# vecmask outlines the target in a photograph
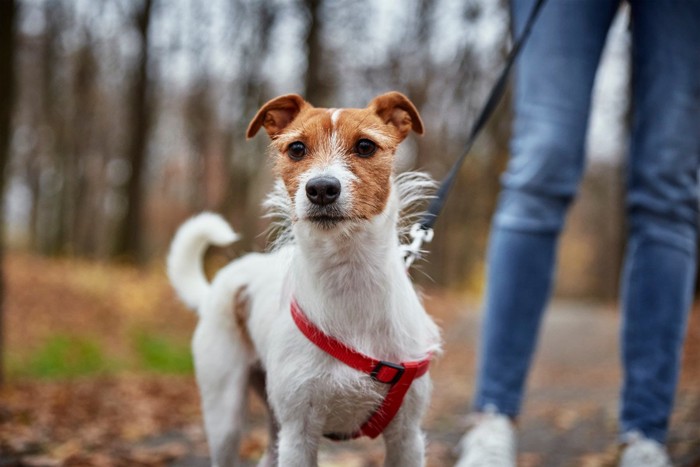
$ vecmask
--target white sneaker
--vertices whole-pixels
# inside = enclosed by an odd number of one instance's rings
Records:
[[[619,467],[672,467],[671,461],[664,446],[656,441],[648,438],[638,432],[631,432],[625,436],[626,446],[623,450],[619,465]]]
[[[516,438],[514,425],[508,417],[497,413],[488,412],[475,415],[474,426],[465,434],[460,442],[460,456],[454,467],[516,467]]]

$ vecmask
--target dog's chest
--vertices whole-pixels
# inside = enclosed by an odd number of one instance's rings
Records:
[[[332,379],[331,383],[320,389],[318,395],[319,401],[328,407],[326,414],[325,433],[349,433],[354,431],[366,421],[382,403],[389,388],[388,385],[372,381],[368,376],[352,370],[343,372]]]
[[[300,419],[310,416],[321,419],[323,424],[322,433],[349,434],[354,432],[367,421],[384,400],[390,386],[373,380],[369,375],[354,369],[313,348],[308,348],[309,352],[303,352],[305,358],[296,360],[289,357],[293,354],[288,351],[285,365],[280,363],[283,359],[282,355],[268,362],[268,395],[275,412],[283,419]],[[296,349],[304,348],[309,344],[305,342]]]

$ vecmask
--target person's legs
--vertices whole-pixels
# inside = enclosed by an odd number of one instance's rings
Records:
[[[677,382],[688,311],[691,305],[695,278],[698,213],[698,169],[700,165],[700,38],[700,2],[681,0],[653,2],[643,0],[632,2],[633,58],[633,95],[634,115],[630,156],[627,204],[630,224],[629,241],[623,275],[622,295],[623,309],[622,350],[625,377],[621,407],[621,429],[623,433],[636,431],[661,443],[665,440]]]
[[[568,207],[576,192],[584,164],[584,146],[593,82],[608,30],[618,6],[618,0],[552,1],[545,4],[519,60],[516,71],[514,135],[511,144],[511,160],[502,181],[503,189],[492,228],[488,256],[488,282],[478,375],[478,384],[474,404],[476,411],[488,409],[512,416],[519,413],[524,384],[536,342],[541,316],[550,292],[557,240]],[[532,6],[533,0],[512,0],[515,33],[519,35]]]

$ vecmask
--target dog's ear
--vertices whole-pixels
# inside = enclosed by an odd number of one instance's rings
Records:
[[[304,108],[310,106],[302,97],[296,94],[288,94],[272,99],[262,106],[250,123],[245,136],[249,139],[256,135],[261,127],[264,127],[269,136],[273,138],[279,134],[283,129],[289,125]]]
[[[424,131],[423,123],[416,108],[410,100],[404,95],[395,91],[383,94],[378,96],[370,102],[369,107],[387,124],[393,125],[398,131],[402,140],[406,137],[411,129],[418,134],[422,135]]]

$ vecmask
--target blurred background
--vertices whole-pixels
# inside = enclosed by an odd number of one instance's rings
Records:
[[[410,97],[422,114],[427,134],[404,142],[396,170],[423,170],[440,180],[461,152],[472,123],[502,67],[511,43],[506,0],[206,0],[0,0],[0,191],[4,230],[3,372],[5,384],[0,401],[0,465],[195,465],[206,457],[188,343],[196,319],[176,302],[164,276],[164,255],[176,227],[189,216],[204,209],[222,213],[244,237],[240,243],[212,254],[212,268],[246,251],[265,249],[265,222],[259,205],[272,183],[264,135],[247,142],[243,132],[261,104],[280,94],[295,92],[320,107],[364,107],[376,94],[397,89]],[[623,205],[629,74],[628,12],[623,6],[610,34],[596,86],[588,142],[588,170],[561,244],[554,312],[563,317],[549,332],[564,342],[545,340],[543,373],[534,375],[533,388],[572,372],[570,360],[555,360],[569,336],[599,336],[582,349],[597,348],[576,368],[590,364],[593,378],[610,383],[598,400],[574,381],[571,400],[594,401],[601,418],[593,423],[574,409],[525,440],[526,465],[565,465],[573,455],[595,466],[611,462],[614,439],[600,438],[613,432],[617,374],[615,304],[625,231]],[[486,239],[499,188],[499,175],[507,161],[511,111],[508,93],[468,158],[437,227],[428,258],[413,275],[431,297],[427,304],[447,331],[447,360],[438,370],[437,395],[442,398],[429,419],[431,465],[447,465],[462,428],[458,415],[466,413],[470,395]],[[700,438],[699,364],[694,352],[686,361],[682,405],[688,413],[674,451],[691,463]],[[582,422],[598,437],[597,453],[582,444],[556,461],[553,439]],[[347,459],[330,448],[323,465],[373,465],[379,455],[361,443]],[[254,460],[265,441],[264,431],[257,427],[243,445],[248,459]],[[553,399],[545,397],[530,412],[553,415]],[[692,320],[688,348],[699,349],[700,329]],[[252,425],[260,424],[260,407],[253,410]]]
[[[8,244],[46,256],[70,256],[101,260],[126,260],[143,264],[162,257],[175,227],[190,214],[206,209],[223,213],[244,236],[241,249],[264,248],[259,203],[270,186],[265,135],[247,142],[243,130],[263,102],[282,93],[297,92],[318,107],[364,107],[375,95],[395,88],[407,94],[419,108],[427,127],[425,136],[407,142],[399,170],[421,169],[440,179],[462,150],[470,125],[500,69],[509,44],[509,16],[504,2],[494,0],[382,2],[300,1],[265,0],[159,1],[18,0],[15,58],[17,84],[6,192]],[[620,178],[626,110],[627,42],[623,27],[615,29],[614,46],[600,80],[599,112],[594,119],[589,176],[585,188],[595,199],[582,199],[581,214],[590,234],[576,246],[582,253],[564,269],[585,280],[566,280],[562,293],[613,297],[620,249]],[[483,135],[438,226],[426,272],[439,286],[468,287],[481,275],[481,259],[489,220],[498,189],[498,175],[506,161],[510,108],[505,101]]]

